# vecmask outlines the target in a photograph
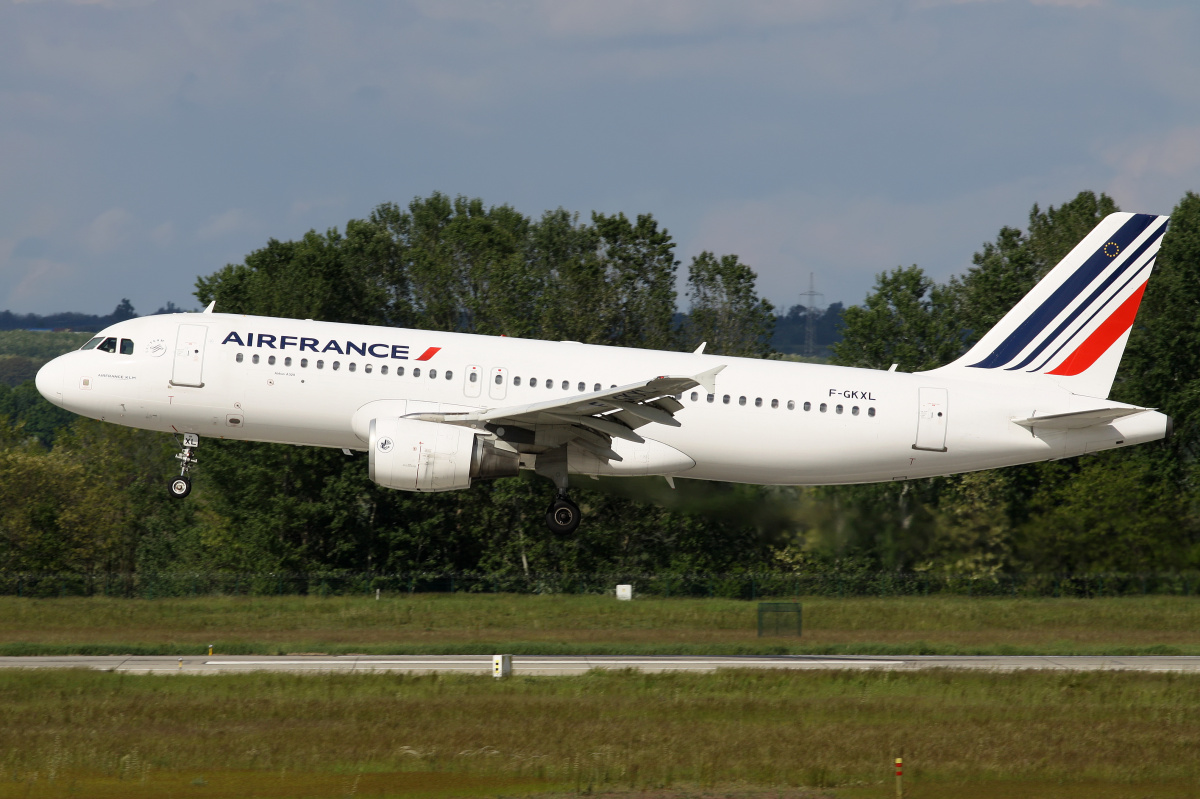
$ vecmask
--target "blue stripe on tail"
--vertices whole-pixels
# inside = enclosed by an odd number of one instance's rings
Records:
[[[1075,308],[1052,333],[1044,338],[1039,345],[1032,350],[1022,362],[1014,366],[1006,367],[1010,370],[1020,370],[1030,363],[1041,353],[1082,313],[1091,306],[1103,293],[1110,286],[1133,266],[1149,247],[1158,242],[1165,232],[1165,225],[1146,239],[1140,247],[1125,259],[1122,265],[1106,278],[1086,300]]]
[[[969,366],[981,368],[997,368],[1005,365],[1015,358],[1073,301],[1092,283],[1113,260],[1104,253],[1106,242],[1073,273],[989,355],[979,362]],[[1154,215],[1135,214],[1108,240],[1117,244],[1122,252],[1158,218]]]

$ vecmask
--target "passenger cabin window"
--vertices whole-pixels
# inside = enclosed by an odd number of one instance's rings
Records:
[[[569,381],[564,380],[563,382],[562,380],[562,389],[564,390],[568,390],[569,388]]]
[[[88,350],[96,348],[99,343],[103,340],[102,337],[95,337],[84,344],[81,348],[81,350]]]
[[[521,377],[517,376],[513,378],[513,386],[521,386]],[[500,375],[497,375],[497,381],[499,381]]]
[[[396,375],[399,377],[404,375],[405,373],[405,367],[401,366],[399,366],[396,370]]]
[[[292,365],[292,359],[289,355],[289,357],[285,357],[284,362],[284,366],[287,367],[291,367]]]
[[[413,377],[420,377],[421,371],[420,367],[412,369],[412,373]]]
[[[383,375],[387,375],[389,367],[385,364],[380,367],[380,374]]]
[[[304,358],[302,358],[300,362],[301,369],[302,368],[307,368],[308,364],[308,359]]]
[[[437,376],[437,370],[435,369],[430,369],[429,372],[429,378],[434,380]]]
[[[112,353],[116,353],[117,339],[114,337],[107,337],[102,343],[98,345],[97,349],[105,352]]]
[[[723,404],[729,404],[731,400],[731,396],[729,395],[723,395]]]
[[[795,402],[790,400],[787,403],[787,409],[790,410],[794,410],[795,406]]]
[[[372,364],[368,363],[364,365],[364,372],[368,374],[372,372]]]
[[[351,361],[348,365],[348,371],[353,372],[357,371],[356,370],[356,363]]]
[[[238,354],[237,352],[235,359],[237,363],[242,363],[244,359],[244,357],[243,353],[239,352]]]
[[[324,367],[324,361],[320,359],[316,361],[316,368],[319,369],[323,369]]]
[[[268,365],[275,365],[276,361],[276,356],[272,355],[268,357]]]
[[[870,407],[869,409],[868,407],[868,416],[873,418],[876,414],[876,410],[874,407]]]
[[[125,355],[134,355],[134,342],[129,339],[121,339],[120,348],[120,354]]]
[[[577,388],[578,392],[582,393],[586,390],[586,386],[584,382],[580,381],[578,384]]]
[[[713,403],[715,399],[715,395],[713,394],[708,394],[707,397],[707,402],[709,403]]]
[[[697,392],[691,392],[690,397],[690,401],[694,402],[698,401],[699,396]]]
[[[478,382],[478,374],[474,372],[469,373],[469,382],[474,383]],[[497,374],[497,379],[499,376]]]
[[[594,386],[593,391],[600,391],[601,389],[601,384],[597,382]]]
[[[449,370],[447,370],[444,376],[446,380],[451,380],[453,377],[453,372]]]
[[[835,410],[837,414],[842,414],[844,410],[843,406],[840,404],[838,404],[835,409]]]
[[[828,407],[826,403],[821,403],[819,407],[820,412],[823,413],[827,412]]]
[[[776,410],[779,406],[779,401],[776,399],[772,399],[771,402],[771,407]]]
[[[805,401],[803,405],[803,410],[806,411],[811,411],[811,406],[812,408],[811,402],[810,402]]]
[[[762,402],[763,404],[762,398],[756,398],[755,401],[755,407],[762,407]]]
[[[252,363],[257,364],[260,362],[260,357],[257,353],[252,356]]]
[[[529,386],[532,387],[537,387],[537,378],[530,378],[529,382]]]
[[[503,377],[502,374],[496,374],[493,382],[497,385],[501,385],[503,381]],[[516,379],[519,381],[519,378]]]
[[[745,406],[748,399],[744,396],[740,396],[739,399],[739,405],[741,406]]]
[[[859,415],[860,411],[860,410],[859,406],[853,406],[851,410],[852,415],[857,416]]]

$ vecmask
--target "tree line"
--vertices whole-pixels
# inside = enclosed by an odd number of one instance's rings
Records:
[[[1193,312],[1200,290],[1200,199],[1189,193],[1175,211],[1113,394],[1119,399],[1159,408],[1176,418],[1176,435],[1168,442],[1064,461],[899,484],[822,488],[761,487],[678,480],[674,491],[661,478],[581,480],[571,488],[588,521],[572,538],[554,538],[542,524],[541,510],[553,494],[552,484],[531,475],[478,483],[468,491],[426,495],[387,491],[369,482],[365,457],[347,457],[337,450],[206,440],[192,496],[181,504],[165,497],[175,446],[169,437],[58,415],[20,389],[0,390],[0,412],[9,415],[0,452],[0,562],[13,571],[416,571],[511,573],[627,571],[664,572],[861,569],[916,570],[984,574],[1024,571],[1125,571],[1198,567],[1195,475],[1200,325]],[[689,351],[705,340],[710,353],[771,358],[775,309],[757,293],[755,272],[734,254],[699,253],[686,264],[684,297],[675,295],[680,266],[671,235],[650,215],[578,215],[559,208],[532,219],[509,206],[435,193],[405,205],[382,204],[365,218],[293,241],[271,240],[243,260],[196,280],[196,299],[230,312]],[[939,285],[915,265],[882,272],[863,304],[845,309],[833,360],[846,365],[919,370],[951,361],[972,344],[1116,204],[1086,191],[1058,208],[1032,209],[1026,229],[1005,227],[977,253],[968,272]]]

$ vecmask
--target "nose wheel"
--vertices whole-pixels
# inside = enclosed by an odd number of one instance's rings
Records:
[[[186,498],[190,493],[192,485],[189,477],[185,475],[180,476],[172,479],[169,483],[169,491],[172,497],[179,499]]]
[[[566,535],[574,532],[579,526],[581,519],[580,509],[564,494],[559,494],[547,509],[546,522],[549,529],[553,532],[560,535]]]
[[[194,455],[194,451],[199,445],[198,435],[187,433],[183,435],[182,452],[176,454],[175,458],[181,462],[181,468],[180,475],[171,479],[168,484],[169,493],[173,498],[184,499],[190,494],[192,483],[189,474],[190,469],[198,463],[198,459]]]

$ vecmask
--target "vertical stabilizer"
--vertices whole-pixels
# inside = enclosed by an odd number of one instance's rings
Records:
[[[1108,395],[1160,245],[1169,217],[1143,214],[1117,213],[1107,216],[962,358],[936,371],[966,371],[975,373],[1044,375],[1072,393],[1102,398]]]

